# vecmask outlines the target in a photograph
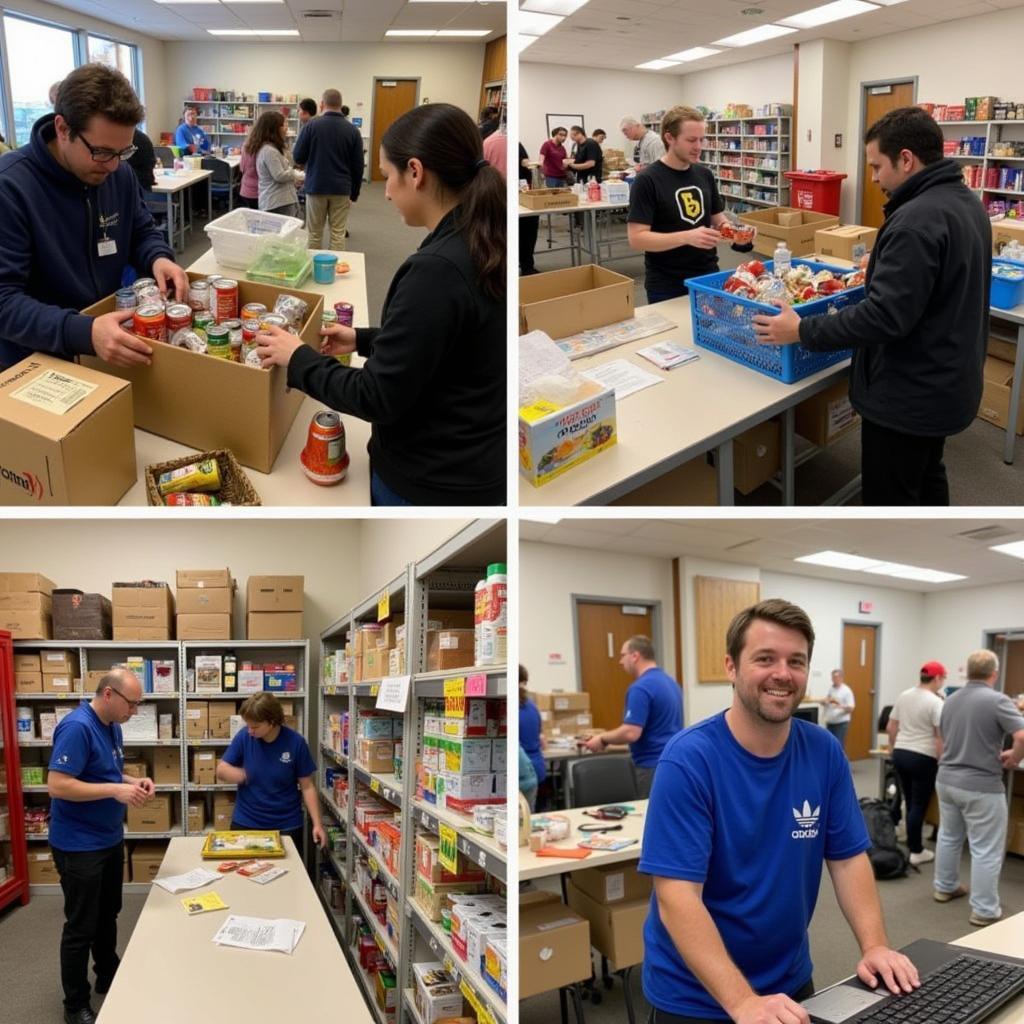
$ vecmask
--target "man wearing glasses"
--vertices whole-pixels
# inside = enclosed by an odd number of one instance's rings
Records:
[[[92,318],[76,312],[122,287],[123,274],[130,266],[138,276],[154,278],[163,294],[186,298],[188,277],[173,261],[173,252],[146,207],[136,176],[127,163],[136,150],[131,140],[145,113],[129,83],[120,72],[94,63],[77,68],[61,82],[54,112],[37,120],[28,144],[0,159],[0,370],[39,351],[67,359],[93,354],[116,366],[150,364],[151,346],[122,328],[123,310]]]
[[[120,960],[116,952],[116,920],[122,904],[125,806],[142,806],[156,791],[151,779],[123,775],[124,756],[121,725],[134,716],[142,698],[142,687],[134,673],[123,669],[113,669],[102,678],[92,701],[82,703],[56,726],[48,774],[48,790],[51,800],[49,837],[64,896],[65,921],[60,948],[65,1024],[92,1024],[96,1019],[90,1004],[89,955],[92,950],[97,994],[108,992]]]

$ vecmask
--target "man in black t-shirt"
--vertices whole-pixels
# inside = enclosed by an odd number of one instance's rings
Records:
[[[692,107],[678,106],[666,112],[662,121],[660,135],[666,147],[665,155],[638,174],[631,189],[628,219],[628,238],[631,248],[645,252],[645,286],[648,302],[657,302],[686,295],[685,279],[719,270],[716,246],[722,237],[717,230],[727,219],[712,171],[698,163],[705,140],[705,122],[701,113]]]
[[[599,144],[593,139],[587,137],[584,129],[580,126],[571,126],[570,131],[570,136],[574,144],[572,155],[565,163],[566,168],[575,172],[578,181],[585,183],[592,179],[602,180],[603,153]]]

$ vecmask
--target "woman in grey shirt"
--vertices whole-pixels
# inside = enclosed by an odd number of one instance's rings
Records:
[[[258,206],[260,210],[296,217],[301,217],[295,182],[295,170],[286,148],[287,128],[284,116],[279,111],[267,111],[260,115],[245,144],[245,150],[255,158],[258,181]]]

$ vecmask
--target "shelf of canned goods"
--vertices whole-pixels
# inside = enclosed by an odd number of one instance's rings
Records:
[[[489,627],[484,657],[502,662],[479,665],[481,580],[489,580],[495,607],[504,600],[506,535],[504,522],[475,522],[347,612],[321,634],[321,679],[318,688],[318,790],[325,810],[328,850],[317,853],[317,884],[339,938],[380,1024],[411,1024],[421,1018],[415,1000],[430,989],[417,984],[417,968],[447,971],[483,1024],[507,1019],[501,969],[505,962],[505,793],[507,680],[503,625]],[[494,980],[487,981],[487,939],[493,940]],[[452,913],[458,903],[467,913]]]

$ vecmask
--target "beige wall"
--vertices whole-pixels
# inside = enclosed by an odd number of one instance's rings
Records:
[[[396,577],[408,563],[418,560],[429,554],[470,522],[470,520],[428,519],[402,519],[398,520],[366,520],[361,522],[359,560],[359,600],[363,599]]]
[[[771,102],[792,104],[794,60],[790,53],[719,68],[710,68],[704,71],[694,70],[682,77],[680,85],[684,99],[679,101],[692,105],[699,105],[721,110],[731,102],[758,106]]]

